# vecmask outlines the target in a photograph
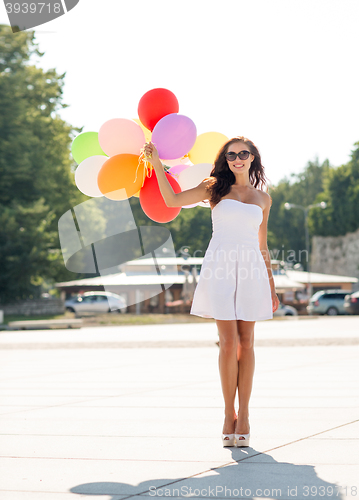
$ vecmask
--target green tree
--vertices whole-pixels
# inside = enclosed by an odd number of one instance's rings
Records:
[[[313,161],[309,161],[303,172],[296,174],[292,174],[290,178],[285,178],[278,183],[278,185],[271,188],[270,193],[273,201],[268,226],[268,243],[272,258],[276,258],[280,260],[288,260],[294,262],[300,262],[306,267],[307,262],[305,250],[306,248],[305,240],[304,217],[303,211],[299,209],[286,210],[284,207],[285,202],[301,205],[305,207],[317,201],[319,194],[323,193],[325,183],[331,169],[328,160],[320,164],[317,158]]]
[[[321,211],[313,210],[309,219],[310,228],[313,233],[323,236],[333,236],[344,235],[349,232],[355,232],[359,227],[359,143],[357,141],[355,150],[351,153],[351,159],[348,163],[337,168],[330,169],[324,183],[324,191],[318,196],[316,201],[326,201],[327,205],[326,209]]]
[[[137,226],[144,226],[159,225],[168,229],[171,233],[176,253],[180,252],[181,247],[188,247],[190,256],[203,257],[212,234],[211,217],[210,209],[206,207],[195,207],[188,209],[182,209],[177,217],[172,221],[162,224],[157,223],[147,217],[141,207],[138,199],[131,197],[130,203],[134,218]]]
[[[57,111],[67,105],[61,103],[65,74],[59,76],[54,69],[46,71],[31,64],[31,57],[44,55],[38,50],[33,31],[13,34],[9,26],[0,25],[0,241],[0,301],[4,302],[34,296],[41,292],[41,284],[49,280],[71,279],[74,275],[66,271],[59,248],[57,222],[60,216],[73,206],[88,199],[77,190],[73,178],[74,164],[70,157],[70,147],[75,131],[80,132],[59,118]]]

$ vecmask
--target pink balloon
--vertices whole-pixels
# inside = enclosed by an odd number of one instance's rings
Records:
[[[183,115],[173,113],[164,117],[158,122],[153,130],[152,137],[152,141],[155,145],[158,151],[160,158],[169,159],[174,159],[182,157],[191,150],[196,140],[197,132],[194,122],[189,118]]]
[[[182,164],[171,167],[167,172],[174,176],[174,177],[178,182],[179,175],[182,171],[191,166],[192,165],[184,165]],[[182,206],[182,208],[190,208],[194,207],[198,205],[198,203],[194,203],[196,204],[186,205]]]
[[[140,126],[132,120],[120,118],[115,118],[104,123],[99,130],[98,139],[102,150],[109,156],[114,156],[120,154],[129,154],[140,155],[140,150],[146,141],[144,133]]]
[[[189,159],[189,158],[185,156],[185,157],[174,159],[162,159],[161,157],[161,162],[165,165],[171,167],[173,167],[179,165],[192,165],[192,163]]]
[[[185,169],[189,167],[189,165],[185,165],[181,164],[182,165],[177,165],[170,168],[169,171],[170,174],[176,176],[174,177],[178,177],[179,173],[183,171]]]

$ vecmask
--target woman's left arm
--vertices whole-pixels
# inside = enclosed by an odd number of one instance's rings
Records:
[[[265,203],[265,207],[263,211],[263,219],[261,224],[259,228],[259,244],[260,250],[267,268],[268,276],[271,290],[272,300],[272,308],[274,313],[278,309],[279,305],[279,301],[278,297],[276,293],[273,274],[271,265],[271,261],[267,243],[267,228],[268,220],[271,204],[271,198],[266,192],[264,198]]]

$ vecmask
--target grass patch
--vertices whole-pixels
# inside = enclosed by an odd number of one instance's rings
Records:
[[[120,314],[116,312],[90,315],[80,317],[83,321],[83,326],[115,326],[165,324],[192,323],[206,322],[215,320],[203,318],[188,314],[142,314],[138,315],[128,313],[124,314]],[[69,319],[75,317],[74,313],[67,312],[62,315],[41,315],[37,316],[9,315],[4,317],[4,323],[6,326],[9,322],[16,321],[46,320],[55,319]]]
[[[14,315],[7,315],[5,316],[4,317],[4,324],[8,324],[9,322],[16,321],[46,320],[53,319],[66,319],[70,317],[66,315],[42,315],[36,316]]]
[[[95,326],[99,325],[103,326],[140,325],[163,324],[201,323],[211,321],[215,321],[186,314],[143,314],[139,315],[133,314],[127,314],[109,313],[95,316],[83,317],[84,326]]]

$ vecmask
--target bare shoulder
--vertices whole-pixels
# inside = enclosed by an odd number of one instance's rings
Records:
[[[265,209],[269,209],[270,208],[272,203],[272,199],[270,195],[267,192],[263,191],[260,190],[259,192],[264,205]]]

